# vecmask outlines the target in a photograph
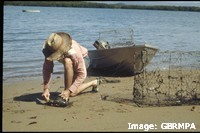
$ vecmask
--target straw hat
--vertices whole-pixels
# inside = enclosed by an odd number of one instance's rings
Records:
[[[58,32],[50,34],[48,38],[46,39],[44,44],[43,47],[43,53],[47,59],[48,60],[52,61],[57,60],[59,60],[62,55],[66,53],[70,49],[72,44],[72,40],[71,36],[67,33],[63,32]]]

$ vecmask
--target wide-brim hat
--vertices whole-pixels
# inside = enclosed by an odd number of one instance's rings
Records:
[[[50,34],[48,38],[46,39],[44,44],[43,45],[43,53],[47,59],[48,60],[52,61],[57,60],[59,60],[62,55],[66,53],[70,49],[72,44],[72,40],[71,36],[67,33],[63,32],[58,32]]]

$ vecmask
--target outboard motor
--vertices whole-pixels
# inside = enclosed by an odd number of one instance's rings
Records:
[[[110,49],[109,43],[106,41],[100,40],[96,40],[93,45],[97,50],[102,49]]]

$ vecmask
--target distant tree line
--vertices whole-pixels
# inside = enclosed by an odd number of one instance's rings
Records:
[[[4,1],[4,5],[22,6],[44,6],[61,7],[74,7],[91,8],[106,8],[123,9],[138,9],[155,10],[160,10],[177,11],[194,11],[198,12],[200,11],[200,7],[188,6],[154,6],[136,5],[126,5],[121,3],[115,4],[96,3],[92,2],[76,1]]]

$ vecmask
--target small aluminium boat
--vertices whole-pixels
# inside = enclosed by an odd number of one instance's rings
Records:
[[[137,45],[133,43],[127,46],[123,46],[111,48],[106,46],[104,40],[103,42],[100,38],[99,41],[95,41],[96,43],[92,44],[98,49],[94,50],[89,50],[90,65],[88,69],[88,73],[91,75],[112,76],[133,76],[142,72],[145,66],[147,66],[155,55],[158,50],[159,49],[146,43],[140,44]],[[97,47],[98,46],[96,45],[103,46],[101,48]],[[97,42],[101,42],[99,43],[97,44]],[[117,44],[116,42],[115,47]]]
[[[22,12],[40,12],[40,10],[22,10]]]

